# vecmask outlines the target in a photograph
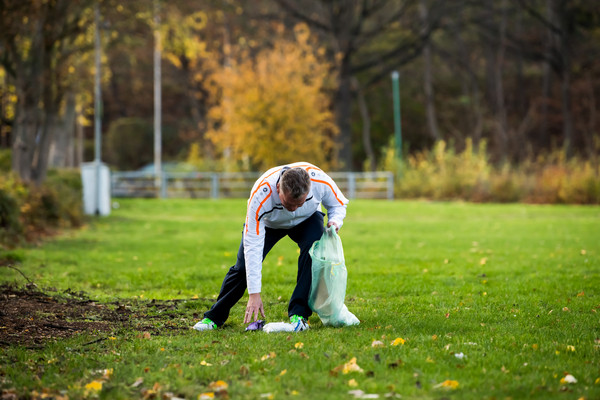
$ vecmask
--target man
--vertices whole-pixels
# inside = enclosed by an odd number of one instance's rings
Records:
[[[194,329],[202,331],[215,329],[222,326],[228,318],[231,309],[243,296],[247,287],[249,296],[243,323],[249,323],[258,320],[259,314],[265,317],[264,307],[261,297],[261,276],[262,262],[274,245],[283,237],[288,236],[297,243],[300,249],[298,264],[297,282],[289,303],[288,314],[295,331],[302,331],[308,329],[307,319],[312,313],[308,301],[312,277],[312,262],[309,251],[313,243],[321,238],[324,231],[324,215],[321,211],[321,204],[326,208],[328,220],[327,227],[334,226],[337,232],[342,226],[348,201],[331,178],[324,172],[315,166],[304,161],[273,168],[262,175],[253,186],[248,203],[243,235],[235,264],[225,276],[217,301],[204,315],[204,319],[195,325]]]

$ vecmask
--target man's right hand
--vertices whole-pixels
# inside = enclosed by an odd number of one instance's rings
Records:
[[[249,298],[245,313],[244,320],[244,324],[252,322],[254,316],[254,321],[258,321],[259,313],[264,319],[265,317],[264,309],[260,293],[254,293],[249,295]]]

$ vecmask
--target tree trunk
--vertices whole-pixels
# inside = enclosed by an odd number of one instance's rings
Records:
[[[432,67],[431,46],[428,40],[423,49],[424,63],[424,87],[427,115],[428,130],[431,136],[435,141],[441,140],[441,137],[437,123],[437,119],[434,98],[432,78]],[[421,0],[419,5],[420,15],[424,24],[428,21],[428,12],[425,0]]]
[[[552,73],[550,61],[551,57],[554,39],[554,35],[551,29],[547,29],[544,53],[542,84],[542,91],[541,130],[542,147],[551,148],[551,141],[548,127],[549,109],[548,105],[551,95],[551,83]],[[550,24],[555,24],[553,0],[546,0],[546,17]]]
[[[362,139],[370,171],[374,172],[376,169],[376,160],[371,141],[371,122],[368,108],[362,88],[357,78],[353,77],[353,85],[355,89],[360,113],[362,120]]]
[[[50,146],[49,153],[49,167],[70,167],[74,166],[74,144],[75,108],[75,97],[72,91],[67,96],[67,100],[65,106],[65,113],[63,117],[58,119],[56,125],[50,128],[54,133],[54,139]]]
[[[350,171],[353,170],[351,130],[351,104],[352,100],[351,85],[351,78],[349,64],[345,59],[340,70],[340,82],[337,95],[336,108],[336,118],[338,127],[340,131],[340,138],[338,152],[338,160],[342,169]]]
[[[569,21],[573,18],[566,9],[567,1],[563,0],[557,13],[561,22],[560,53],[562,69],[562,107],[563,125],[564,147],[566,157],[571,158],[573,151],[573,120],[571,106],[571,94],[570,90],[571,80],[571,59],[569,41],[570,41],[569,32]]]

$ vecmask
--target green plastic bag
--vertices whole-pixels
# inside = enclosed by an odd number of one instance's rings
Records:
[[[359,324],[358,318],[350,312],[344,303],[347,281],[347,274],[342,243],[334,228],[332,227],[326,230],[320,240],[314,243],[309,252],[312,259],[312,280],[309,298],[309,305],[313,311],[317,313],[324,325],[336,327]]]

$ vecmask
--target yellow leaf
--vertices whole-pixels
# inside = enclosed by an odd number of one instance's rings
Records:
[[[568,345],[567,348],[568,351],[575,352],[575,347],[571,345]]]
[[[348,381],[348,385],[351,387],[357,387],[358,385],[358,384],[355,379],[352,379]]]
[[[539,349],[539,345],[537,344],[533,344],[532,346],[533,350],[537,350]]]
[[[353,357],[349,362],[343,365],[342,372],[343,374],[347,374],[351,372],[363,372],[363,370],[357,365],[356,361],[356,357]]]
[[[210,363],[208,363],[204,360],[203,359],[200,363],[200,365],[205,366],[212,366],[212,364]]]
[[[400,345],[404,345],[405,344],[405,340],[402,338],[398,337],[390,344],[394,346]],[[434,335],[436,339],[438,337]]]
[[[214,395],[215,396],[213,392],[208,392],[206,393],[202,393],[198,396],[198,400],[203,400],[214,399]]]
[[[487,262],[487,258],[485,257],[480,260],[480,265],[485,265]]]
[[[282,376],[286,374],[287,373],[287,369],[285,369],[281,371],[279,375]]]
[[[595,384],[600,384],[600,377],[595,380]]]
[[[222,380],[217,380],[219,381],[211,382],[208,387],[208,388],[214,392],[220,392],[224,391],[228,389],[228,383]]]
[[[451,389],[453,390],[458,388],[459,384],[459,382],[455,380],[447,380],[435,386],[435,388],[442,388]]]
[[[103,381],[95,380],[85,385],[85,389],[88,391],[94,392],[98,392],[102,390]]]
[[[302,349],[304,346],[305,345],[301,342],[299,342],[294,345],[296,349]]]

